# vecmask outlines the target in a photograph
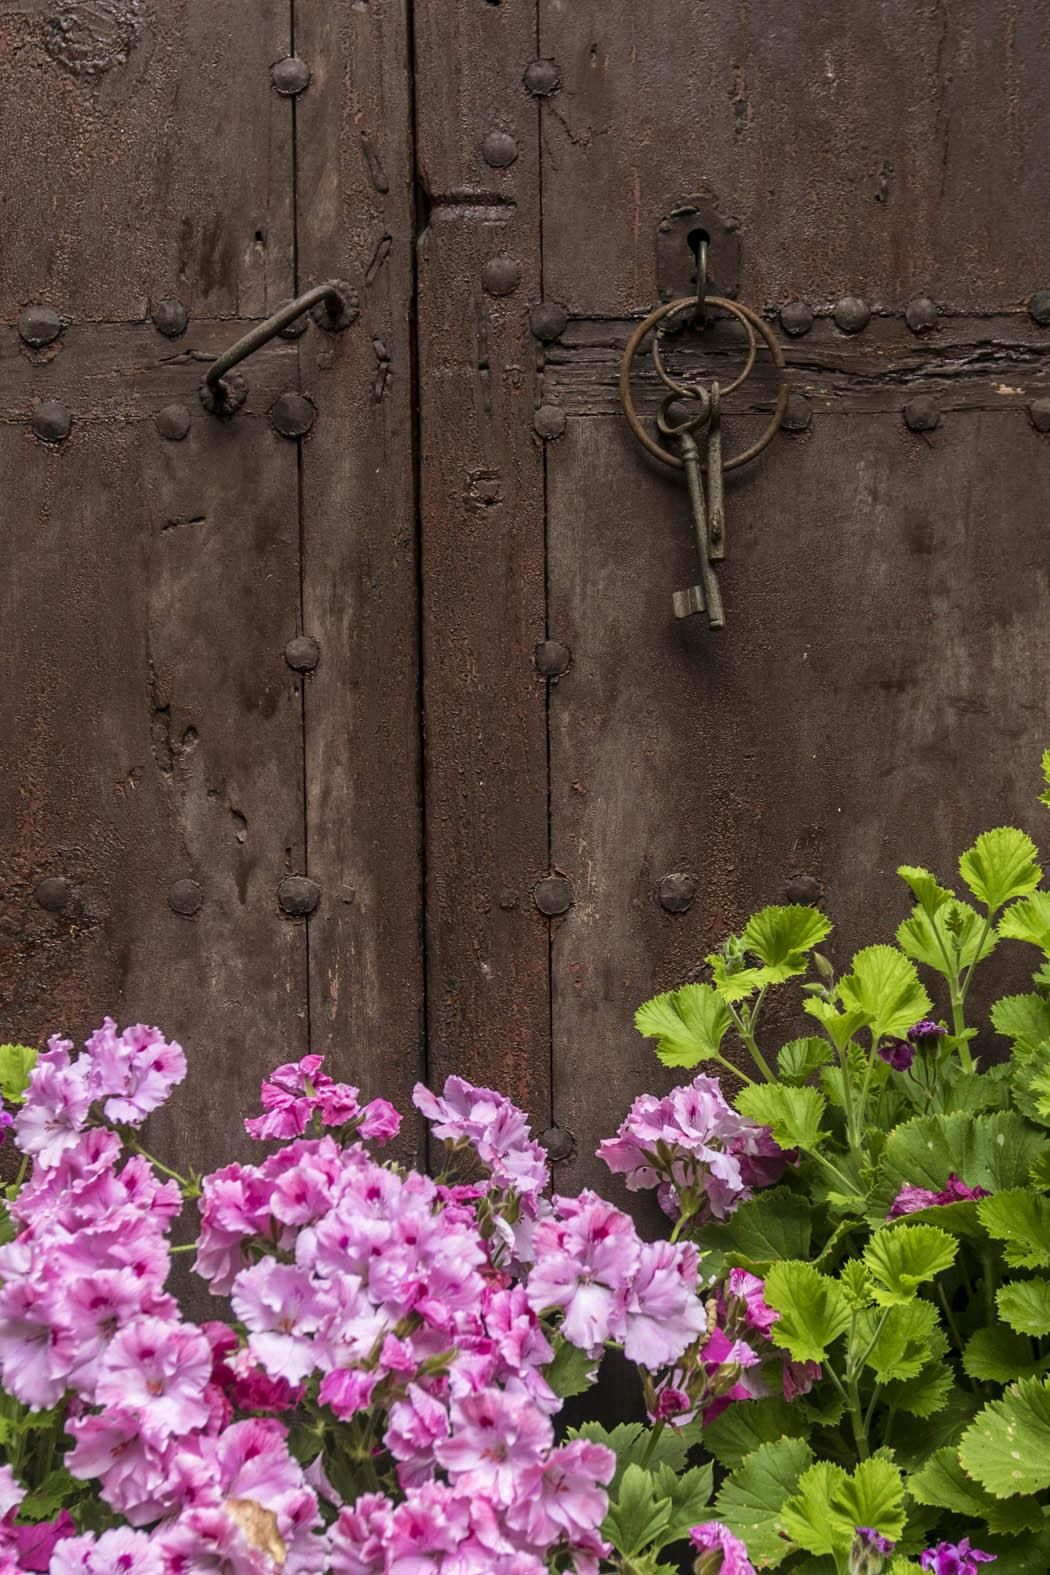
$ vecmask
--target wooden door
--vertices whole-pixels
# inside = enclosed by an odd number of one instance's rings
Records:
[[[104,1012],[159,1021],[188,1046],[193,1073],[168,1132],[199,1163],[220,1161],[261,1070],[310,1046],[330,1054],[340,1074],[405,1106],[415,1077],[463,1073],[527,1103],[570,1191],[599,1177],[593,1150],[635,1093],[660,1081],[630,1018],[641,998],[696,974],[709,947],[761,902],[821,895],[835,920],[834,956],[885,934],[902,909],[893,871],[905,859],[943,869],[976,829],[1008,819],[1027,825],[1047,726],[1050,280],[1046,177],[1050,13],[1042,0],[1014,4],[734,5],[672,0],[650,9],[591,0],[24,0],[0,6],[5,242],[0,254],[4,685],[0,1025],[5,1038],[87,1030]],[[724,631],[673,619],[671,592],[696,577],[684,493],[630,439],[617,402],[616,367],[633,323],[690,274],[680,205],[699,194],[723,226],[712,262],[785,343],[793,396],[785,431],[729,485]],[[249,402],[225,423],[202,409],[197,390],[207,362],[288,297],[330,276],[349,281],[361,312],[347,332],[276,340],[245,365]],[[774,384],[761,369],[725,412],[728,443],[745,443],[773,408]],[[722,329],[675,354],[700,373],[733,363],[735,337]],[[304,436],[274,430],[273,403],[289,391],[309,396]],[[638,398],[651,411],[656,391],[643,366]]]

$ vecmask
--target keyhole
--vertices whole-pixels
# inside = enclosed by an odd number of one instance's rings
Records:
[[[687,233],[687,243],[693,255],[694,262],[691,277],[692,281],[696,282],[700,246],[705,243],[708,248],[708,272],[710,272],[710,234],[704,227],[696,227]]]

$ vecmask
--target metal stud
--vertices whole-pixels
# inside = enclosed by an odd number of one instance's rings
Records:
[[[49,400],[37,405],[30,418],[30,424],[34,433],[43,441],[52,444],[62,443],[68,436],[72,426],[72,415],[68,408],[59,401]]]
[[[313,913],[318,905],[322,889],[315,881],[303,876],[292,876],[281,881],[277,893],[279,905],[283,912],[291,916],[304,917]]]
[[[541,913],[549,917],[561,916],[573,906],[573,894],[570,882],[562,876],[552,875],[542,879],[534,886],[533,893],[535,904]]]
[[[169,441],[180,442],[188,435],[191,425],[191,416],[187,407],[178,403],[173,403],[160,410],[155,417],[155,426],[160,436]]]
[[[1042,398],[1031,402],[1028,408],[1029,417],[1036,430],[1043,433],[1050,432],[1050,399]]]
[[[799,337],[809,332],[814,322],[814,312],[808,302],[801,300],[794,300],[782,307],[779,314],[779,320],[784,332],[793,337]]]
[[[168,892],[168,906],[177,914],[184,917],[192,917],[202,908],[203,894],[201,886],[194,880],[186,878],[178,880],[171,885]]]
[[[24,343],[35,348],[41,348],[53,342],[61,333],[64,325],[61,317],[55,309],[45,304],[30,304],[24,307],[18,318],[18,332]]]
[[[488,260],[483,266],[481,276],[483,288],[489,294],[496,297],[508,296],[518,288],[521,278],[521,267],[512,257],[502,254]]]
[[[526,68],[523,79],[527,92],[534,97],[549,97],[560,87],[561,81],[559,69],[553,60],[541,58],[533,61]]]
[[[812,408],[808,399],[799,394],[792,393],[789,397],[784,415],[780,423],[782,430],[789,432],[803,432],[809,430],[812,424]]]
[[[911,432],[923,433],[935,430],[940,424],[940,412],[935,400],[929,396],[919,396],[905,404],[903,411],[904,421]]]
[[[152,313],[152,321],[158,332],[169,338],[176,338],[184,334],[188,326],[189,318],[188,310],[182,302],[174,298],[168,298],[157,302]]]
[[[515,162],[518,156],[518,147],[515,138],[508,132],[497,130],[489,133],[485,138],[482,145],[482,156],[487,165],[493,168],[507,168]]]
[[[305,91],[311,80],[311,71],[307,63],[297,56],[291,55],[276,62],[271,69],[271,79],[274,88],[279,95],[290,98],[295,97]]]
[[[571,665],[572,655],[568,647],[558,641],[546,640],[535,645],[534,660],[538,674],[549,679],[555,679],[563,675]]]
[[[939,315],[938,305],[929,296],[920,296],[908,302],[905,308],[905,319],[909,328],[916,334],[927,332],[936,326]]]
[[[1050,290],[1039,290],[1032,294],[1028,304],[1029,313],[1034,322],[1042,326],[1050,326]]]
[[[833,312],[834,321],[841,331],[848,334],[854,334],[863,330],[870,322],[871,310],[867,303],[858,297],[848,296],[839,301],[836,305]]]
[[[557,302],[540,302],[530,310],[530,330],[536,338],[545,343],[553,342],[560,338],[568,324],[568,314],[565,308]]]
[[[317,409],[311,399],[297,391],[292,390],[280,395],[271,407],[269,413],[270,420],[274,428],[279,434],[288,438],[301,438],[309,432],[316,421]]]
[[[309,672],[315,670],[319,663],[320,651],[319,643],[312,636],[300,635],[290,640],[285,647],[284,654],[287,665],[296,672]]]
[[[566,415],[564,410],[559,406],[544,404],[537,409],[534,416],[534,429],[539,436],[546,440],[553,440],[562,436],[566,428]]]
[[[665,876],[659,884],[658,891],[659,902],[665,911],[674,914],[684,913],[691,907],[695,898],[697,883],[695,877],[685,872],[674,872]]]
[[[34,899],[41,908],[52,913],[62,912],[68,905],[72,896],[72,886],[67,879],[60,877],[46,877],[37,884],[34,893]]]
[[[574,1156],[576,1147],[574,1135],[566,1129],[555,1126],[542,1133],[539,1139],[540,1144],[544,1148],[551,1163],[557,1163],[569,1160]]]
[[[790,876],[785,883],[785,896],[789,904],[800,905],[812,905],[818,902],[821,896],[821,883],[811,875],[803,873]]]

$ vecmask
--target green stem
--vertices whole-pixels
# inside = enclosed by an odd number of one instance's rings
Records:
[[[655,1450],[657,1444],[664,1430],[666,1424],[662,1422],[657,1422],[652,1429],[642,1457],[639,1463],[642,1469],[647,1468]]]
[[[942,1284],[938,1282],[937,1291],[946,1320],[956,1346],[957,1350],[961,1352],[964,1344]]]
[[[827,1157],[815,1150],[805,1150],[820,1163],[824,1165],[827,1169],[845,1189],[848,1195],[856,1196],[856,1190],[855,1183],[846,1176]]]
[[[869,1052],[861,1091],[855,1132],[850,1144],[851,1149],[856,1156],[862,1135],[873,1068],[877,1054],[878,1038],[875,1032],[871,1030],[871,1047]]]
[[[748,1085],[754,1085],[756,1080],[747,1073],[724,1057],[717,1053],[712,1059],[726,1070],[732,1073],[743,1082]]]
[[[983,926],[978,941],[974,956],[963,978],[959,992],[961,1004],[965,1002],[975,968],[979,960],[986,940],[992,927],[993,920],[990,909],[985,917]]]
[[[732,1004],[727,1002],[727,1009],[740,1037],[744,1043],[763,1078],[768,1082],[775,1081],[774,1073],[759,1049],[749,1023],[745,1023],[741,1015]]]
[[[133,1137],[129,1137],[128,1142],[131,1147],[161,1173],[177,1181],[184,1193],[193,1196],[199,1195],[199,1186],[176,1171],[154,1157],[139,1144]]]

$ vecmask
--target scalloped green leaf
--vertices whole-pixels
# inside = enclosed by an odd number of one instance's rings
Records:
[[[668,1067],[691,1068],[718,1055],[722,1041],[730,1025],[729,1013],[725,1003],[710,985],[700,983],[687,985],[673,991],[658,995],[639,1007],[635,1015],[635,1027],[643,1036],[657,1040],[657,1056]]]
[[[931,872],[923,868],[903,865],[898,867],[897,874],[909,887],[917,905],[928,915],[934,914],[947,902],[953,900],[954,894],[949,888],[942,886]]]
[[[778,1053],[777,1062],[779,1076],[786,1083],[794,1085],[804,1084],[817,1072],[829,1062],[832,1056],[832,1048],[828,1041],[816,1036],[809,1036],[793,1040],[785,1044]]]
[[[880,1305],[889,1306],[909,1302],[915,1297],[919,1286],[951,1266],[955,1259],[958,1244],[950,1235],[931,1224],[887,1226],[874,1234],[864,1250],[863,1260],[871,1278],[873,1295]]]
[[[38,1052],[35,1048],[19,1044],[0,1044],[0,1093],[5,1101],[13,1105],[22,1104],[31,1073],[37,1063]]]
[[[916,1300],[886,1308],[865,1309],[857,1317],[857,1342],[861,1351],[865,1353],[865,1365],[872,1369],[879,1383],[915,1378],[942,1346],[937,1309],[930,1301]]]
[[[899,946],[909,957],[930,967],[946,977],[954,977],[958,971],[986,958],[995,950],[998,938],[995,931],[987,929],[984,917],[969,904],[953,898],[932,917],[918,907],[897,927],[896,938]]]
[[[952,1369],[939,1363],[924,1368],[917,1376],[904,1380],[895,1380],[885,1384],[881,1398],[887,1406],[925,1420],[942,1412],[953,1398],[955,1381]]]
[[[820,1022],[836,1047],[841,1053],[854,1034],[865,1025],[866,1018],[863,1013],[855,1010],[841,1011],[834,1003],[819,996],[809,996],[803,1003],[803,1010]]]
[[[784,1149],[800,1148],[811,1151],[817,1148],[827,1136],[821,1125],[826,1106],[823,1095],[812,1087],[795,1087],[774,1083],[756,1084],[741,1089],[735,1100],[737,1110],[752,1120],[771,1129],[776,1142]]]
[[[1013,904],[1005,910],[999,922],[998,933],[1002,939],[1014,939],[1034,945],[1050,955],[1050,892],[1037,890],[1029,896]]]
[[[1025,896],[1035,890],[1043,876],[1036,846],[1027,834],[1015,827],[999,827],[982,833],[959,860],[960,874],[976,898],[994,913],[1012,899]]]
[[[812,1453],[807,1443],[801,1438],[783,1438],[763,1444],[744,1459],[725,1481],[717,1497],[715,1507],[717,1517],[746,1544],[751,1560],[758,1569],[775,1568],[792,1552],[791,1545],[780,1535],[780,1515],[786,1500],[795,1492],[802,1474],[812,1463]]]
[[[1044,1524],[1042,1506],[1032,1497],[1013,1499],[1006,1505],[993,1497],[963,1470],[956,1448],[950,1446],[935,1451],[919,1471],[908,1477],[908,1490],[919,1503],[948,1510],[958,1515],[985,1521],[993,1530],[1019,1533],[1026,1530],[1040,1530]]]
[[[706,1228],[701,1234],[701,1245],[716,1247],[741,1266],[759,1273],[774,1262],[785,1259],[804,1259],[809,1255],[813,1208],[807,1199],[784,1188],[774,1188],[760,1192],[738,1207],[726,1221]]]
[[[953,1172],[968,1185],[994,1192],[1026,1184],[1031,1163],[1046,1146],[1045,1138],[1014,1112],[996,1111],[974,1116],[964,1113],[915,1117],[895,1128],[888,1136],[880,1164],[881,1175],[892,1185],[910,1184],[940,1191]]]
[[[1008,1282],[1000,1287],[995,1298],[1000,1317],[1017,1333],[1037,1338],[1050,1335],[1050,1280],[1043,1278]]]
[[[996,1498],[1012,1498],[1041,1492],[1050,1487],[1050,1385],[1045,1380],[1023,1379],[1009,1389],[1003,1397],[986,1405],[963,1435],[959,1448],[959,1458],[964,1470]]]
[[[893,1540],[899,1539],[905,1525],[903,1485],[900,1471],[887,1460],[876,1457],[859,1463],[851,1477],[840,1467],[829,1462],[819,1462],[801,1476],[796,1494],[785,1504],[781,1519],[784,1531],[797,1546],[817,1556],[847,1553],[853,1542],[856,1526],[869,1526]]]
[[[1050,1004],[1045,997],[1032,993],[1003,997],[992,1005],[990,1012],[991,1021],[997,1032],[1012,1040],[1016,1050],[1025,1056],[1033,1054],[1042,1048],[1050,1038]]]
[[[743,933],[742,940],[745,948],[759,957],[770,972],[782,971],[785,978],[804,971],[808,962],[806,954],[821,942],[831,931],[832,923],[815,908],[802,905],[772,905],[761,910],[750,918]]]
[[[703,1429],[703,1444],[721,1465],[732,1470],[762,1444],[773,1442],[785,1437],[803,1437],[808,1429],[808,1423],[800,1407],[776,1396],[731,1406]]]
[[[997,1324],[976,1330],[967,1341],[962,1358],[964,1370],[972,1378],[1006,1384],[1019,1378],[1037,1376],[1045,1370],[1050,1358],[1033,1358],[1031,1341],[1010,1329]]]
[[[805,1261],[777,1262],[770,1269],[765,1282],[765,1301],[780,1314],[770,1333],[773,1343],[789,1352],[795,1361],[820,1361],[825,1357],[828,1349],[849,1325],[851,1314],[847,1299],[837,1282],[822,1274]]]
[[[902,952],[891,946],[877,945],[863,949],[853,957],[850,971],[838,985],[839,997],[846,1011],[859,1013],[875,1037],[903,1037],[912,1026],[927,1015],[931,1008],[930,998],[919,980],[913,964]]]
[[[996,1240],[1004,1243],[1004,1258],[1011,1268],[1050,1269],[1050,1200],[1029,1190],[1018,1187],[981,1200],[978,1206],[979,1217],[986,1230]]]

